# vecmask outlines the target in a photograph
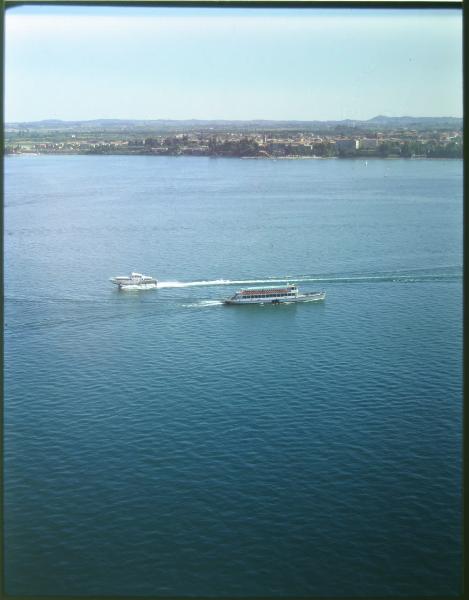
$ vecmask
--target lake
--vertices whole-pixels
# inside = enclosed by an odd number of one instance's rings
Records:
[[[9,595],[244,597],[395,596],[456,595],[461,592],[462,294],[462,161],[455,160],[259,160],[126,156],[22,156],[5,158],[4,450],[5,456],[5,582]],[[277,306],[227,306],[221,301],[243,287],[292,281],[305,291],[326,290],[325,302]],[[120,293],[108,278],[138,271],[158,278],[158,290]]]

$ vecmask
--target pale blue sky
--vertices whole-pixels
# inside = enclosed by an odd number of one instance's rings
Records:
[[[7,122],[47,119],[81,120],[98,118],[161,119],[367,119],[379,114],[394,116],[462,116],[462,19],[460,10],[280,9],[221,9],[50,7],[16,7],[7,11],[5,51],[5,118]]]

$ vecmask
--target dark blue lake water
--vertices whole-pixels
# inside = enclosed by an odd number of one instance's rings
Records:
[[[449,596],[460,592],[461,540],[462,165],[460,161],[377,160],[373,161],[321,160],[286,161],[153,157],[26,156],[5,158],[5,571],[7,592],[12,595],[273,596]],[[284,306],[225,307],[220,301],[246,286],[285,280],[296,282],[302,291],[326,290],[326,302]],[[161,282],[158,290],[133,293],[114,290],[108,278],[135,270],[154,276]]]

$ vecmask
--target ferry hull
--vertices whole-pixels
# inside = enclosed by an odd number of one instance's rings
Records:
[[[276,298],[254,299],[246,298],[234,300],[235,299],[228,299],[224,301],[225,304],[230,305],[240,305],[263,304],[276,304],[291,303],[312,302],[325,300],[326,292],[314,292],[316,293],[302,294],[295,297]]]

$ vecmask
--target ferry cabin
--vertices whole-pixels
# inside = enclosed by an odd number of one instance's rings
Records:
[[[298,290],[296,286],[289,286],[282,288],[250,288],[237,293],[235,297],[241,300],[269,300],[290,297],[296,297],[298,294]]]

